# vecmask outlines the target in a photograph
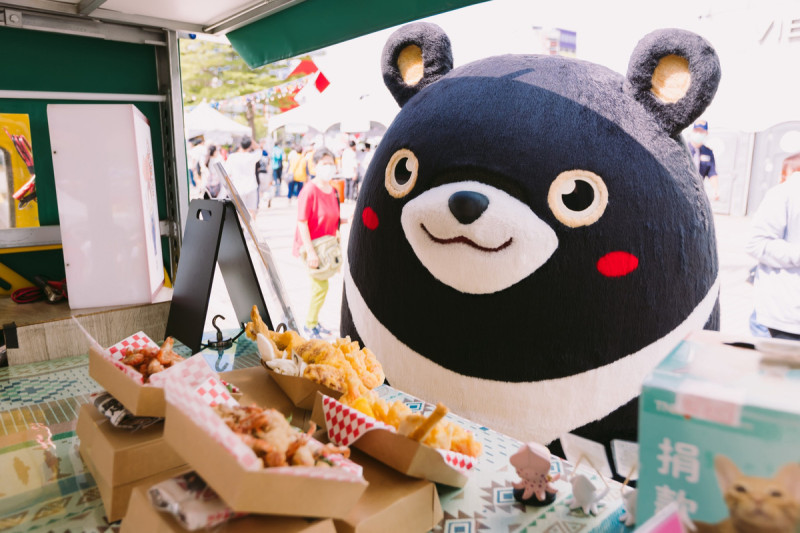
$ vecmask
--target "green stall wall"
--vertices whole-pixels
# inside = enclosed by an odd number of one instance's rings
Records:
[[[0,81],[0,90],[69,92],[157,95],[158,91],[155,45],[127,43],[62,34],[5,27],[0,26],[0,49],[8,51]],[[53,103],[110,103],[101,101],[10,99],[0,97],[0,113],[21,113],[29,115],[34,160],[40,225],[57,225],[59,221],[47,117],[47,105]],[[60,250],[44,252],[29,252],[0,255],[0,261],[29,279],[38,274],[56,278],[64,276],[63,255]],[[161,103],[131,102],[150,120],[159,214],[160,219],[166,219],[165,169],[162,142]],[[165,258],[168,258],[168,247],[164,247]]]

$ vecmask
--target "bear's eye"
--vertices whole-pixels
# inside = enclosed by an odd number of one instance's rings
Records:
[[[407,195],[414,187],[417,179],[419,162],[417,158],[411,150],[403,148],[399,150],[392,155],[386,168],[385,181],[385,186],[390,195],[396,198],[401,198]]]
[[[601,217],[608,203],[608,191],[602,178],[593,172],[585,170],[571,170],[560,173],[550,186],[548,197],[548,203],[551,210],[559,221],[569,227],[577,227],[591,225]]]

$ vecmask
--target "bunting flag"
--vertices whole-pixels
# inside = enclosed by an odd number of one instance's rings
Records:
[[[319,70],[315,63],[310,59],[305,59],[301,61],[287,77],[288,78],[298,75],[307,75],[315,73]]]
[[[329,82],[322,72],[318,71],[313,81],[305,84],[305,85],[294,97],[295,101],[302,105],[311,101],[320,95],[330,84]]]
[[[269,88],[249,94],[213,101],[210,104],[213,108],[222,112],[237,113],[242,113],[250,102],[264,103],[277,108],[282,112],[288,111],[312,100],[321,93],[329,86],[330,82],[311,59],[303,59],[285,78],[291,80]],[[193,106],[187,106],[187,111],[191,110]],[[299,74],[302,78],[296,78]]]

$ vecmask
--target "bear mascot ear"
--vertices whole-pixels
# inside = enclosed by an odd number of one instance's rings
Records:
[[[454,67],[450,40],[443,30],[435,24],[419,22],[404,26],[391,35],[384,47],[382,55],[382,69],[384,81],[390,92],[401,107],[413,96],[448,73]]]
[[[630,59],[624,91],[638,101],[651,113],[670,136],[674,137],[701,115],[713,98],[720,82],[721,72],[718,56],[710,44],[703,38],[693,33],[677,29],[656,30],[644,37],[637,45]]]

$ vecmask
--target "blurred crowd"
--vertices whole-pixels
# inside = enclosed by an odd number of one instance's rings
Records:
[[[319,147],[315,141],[305,145],[296,144],[282,145],[273,144],[272,139],[262,139],[258,144],[249,137],[243,137],[232,145],[218,145],[207,142],[201,136],[190,140],[187,150],[190,184],[190,198],[230,198],[222,173],[227,174],[252,216],[262,207],[270,208],[275,197],[287,197],[290,202],[299,195],[304,185],[316,176],[314,155]],[[358,187],[372,158],[374,148],[373,143],[348,139],[342,148],[334,152],[336,171],[331,183],[339,192],[342,201],[356,201],[358,194]]]

